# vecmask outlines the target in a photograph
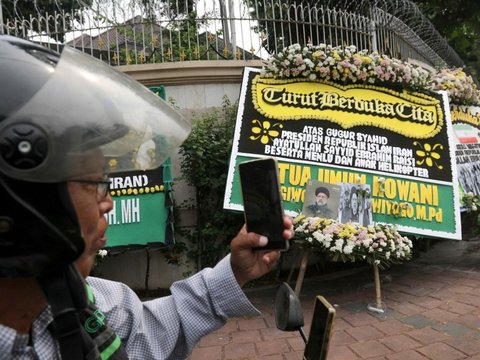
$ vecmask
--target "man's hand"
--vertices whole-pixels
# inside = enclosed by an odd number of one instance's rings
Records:
[[[233,272],[240,286],[242,286],[249,281],[257,278],[269,272],[277,262],[280,256],[280,251],[265,251],[259,250],[253,251],[252,247],[261,247],[266,245],[268,241],[266,237],[253,233],[247,233],[245,224],[231,243],[231,263]],[[289,240],[294,235],[292,218],[284,216],[284,230],[283,235],[285,239]]]

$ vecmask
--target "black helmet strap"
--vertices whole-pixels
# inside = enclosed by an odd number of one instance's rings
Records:
[[[58,340],[62,359],[83,360],[85,357],[85,352],[92,346],[84,342],[89,338],[84,336],[79,316],[79,312],[84,311],[88,305],[88,299],[85,284],[83,280],[73,264],[38,278],[38,281],[45,294],[47,300],[51,307],[54,320],[50,327],[53,336]]]

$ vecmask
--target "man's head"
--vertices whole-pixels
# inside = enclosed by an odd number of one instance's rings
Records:
[[[371,205],[371,199],[370,188],[367,187],[365,190],[364,200],[364,204],[366,209],[370,209]]]
[[[343,204],[345,208],[348,208],[350,204],[350,191],[348,187],[347,186],[343,192]]]
[[[326,205],[330,196],[330,194],[329,190],[325,187],[320,186],[322,187],[317,187],[315,191],[316,200],[316,204],[322,206],[322,205]]]
[[[350,206],[351,208],[353,213],[356,214],[358,211],[358,196],[356,187],[352,187],[350,191]]]
[[[104,215],[112,209],[113,205],[113,201],[109,191],[109,179],[105,177],[104,171],[105,165],[105,160],[101,151],[97,149],[83,158],[84,166],[88,168],[90,175],[80,178],[76,178],[70,179],[67,183],[67,189],[80,226],[82,237],[85,244],[85,248],[83,252],[75,262],[81,274],[85,277],[90,273],[98,250],[104,248],[108,240],[105,235],[107,228],[107,221]]]
[[[142,161],[146,169],[155,168],[174,152],[188,134],[190,128],[183,118],[162,100],[137,82],[100,61],[68,47],[64,48],[61,55],[28,41],[4,35],[0,39],[0,129],[0,208],[0,277],[37,276],[63,264],[71,263],[82,254],[89,229],[80,212],[92,204],[80,204],[88,199],[83,190],[96,190],[104,179],[105,174],[133,170],[139,162],[136,151],[142,143],[153,141],[154,146],[148,162]],[[111,205],[101,206],[99,199],[97,212],[106,212]],[[103,231],[104,225],[99,226],[99,234]]]

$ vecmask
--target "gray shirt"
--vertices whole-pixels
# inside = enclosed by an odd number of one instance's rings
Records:
[[[120,338],[126,349],[130,359],[186,359],[199,339],[224,325],[228,317],[260,315],[248,300],[236,281],[230,265],[230,254],[212,268],[207,268],[185,280],[175,282],[170,288],[172,295],[148,301],[142,302],[130,288],[124,284],[94,277],[88,277],[87,281],[93,289],[97,306],[105,315],[108,323]],[[52,320],[51,310],[48,306],[37,318],[32,327],[32,339],[33,345],[29,345],[29,335],[18,335],[14,330],[0,324],[0,359],[60,359],[58,347],[47,328]]]

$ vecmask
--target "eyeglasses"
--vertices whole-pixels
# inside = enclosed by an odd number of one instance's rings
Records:
[[[105,176],[103,180],[94,180],[80,179],[68,180],[71,182],[83,183],[88,184],[96,185],[96,191],[97,199],[100,200],[104,199],[107,195],[110,188],[111,180],[108,176]]]

